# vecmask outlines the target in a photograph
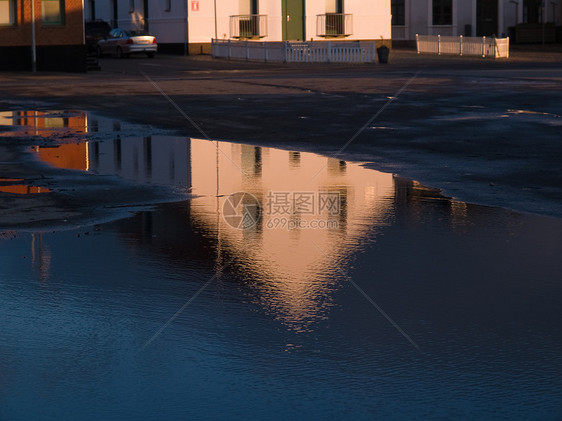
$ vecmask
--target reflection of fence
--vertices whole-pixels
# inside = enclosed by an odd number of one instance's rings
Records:
[[[317,15],[317,36],[322,37],[339,37],[352,35],[352,14],[332,13],[328,13],[326,14]]]
[[[500,39],[491,37],[462,37],[464,36],[454,37],[450,36],[416,35],[417,49],[418,53],[454,54],[463,55],[479,55],[483,57],[505,58],[509,58],[509,38],[504,38]]]
[[[230,34],[231,38],[254,38],[256,37],[261,38],[267,36],[267,15],[236,15],[234,16],[230,16]]]
[[[375,42],[345,41],[338,42],[330,41],[308,42],[269,42],[247,41],[217,40],[215,38],[212,42],[212,57],[219,58],[239,59],[255,61],[299,62],[311,62],[358,63],[375,62]]]

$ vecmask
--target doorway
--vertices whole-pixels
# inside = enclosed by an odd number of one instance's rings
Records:
[[[498,34],[498,0],[477,0],[477,36],[490,36]]]
[[[300,41],[304,40],[304,0],[282,0],[283,40],[287,40]]]

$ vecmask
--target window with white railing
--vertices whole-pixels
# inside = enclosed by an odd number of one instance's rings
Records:
[[[325,13],[323,14],[317,15],[317,36],[322,37],[337,37],[348,36],[352,34],[352,15],[344,13],[344,0],[325,0]]]

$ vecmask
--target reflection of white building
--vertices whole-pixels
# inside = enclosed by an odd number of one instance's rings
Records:
[[[197,196],[191,203],[191,216],[201,224],[216,230],[219,244],[236,251],[236,264],[241,266],[256,279],[256,286],[260,291],[262,302],[277,318],[298,330],[307,328],[308,324],[324,316],[333,291],[338,288],[337,281],[345,276],[347,258],[368,238],[373,239],[378,226],[385,225],[395,192],[393,176],[364,168],[360,164],[348,163],[310,153],[301,153],[222,142],[191,141],[193,193]],[[218,218],[229,195],[240,191],[252,193],[263,205],[263,218],[256,226],[247,230],[234,229],[222,218]],[[334,192],[338,194],[341,205],[336,215],[320,211],[318,204],[306,214],[299,213],[292,206],[291,211],[272,211],[269,206],[272,193],[288,193],[291,200],[299,193],[312,194],[316,199],[321,192]],[[303,228],[290,229],[279,221],[293,221],[297,218],[303,220]],[[320,224],[321,228],[314,228],[312,222],[335,220],[338,225]]]
[[[89,171],[100,174],[116,174],[126,179],[142,183],[150,183],[177,187],[190,188],[190,169],[189,165],[190,145],[184,138],[164,136],[149,136],[141,139],[126,137],[122,139],[118,137],[110,142],[94,142],[89,144]]]
[[[87,0],[85,6],[86,20],[103,19],[112,25],[128,29],[144,29],[156,36],[161,51],[189,52],[194,54],[210,51],[211,38],[224,39],[257,39],[269,41],[342,39],[355,40],[373,40],[390,39],[390,5],[388,0],[219,0]]]
[[[226,255],[230,255],[232,268],[238,266],[259,292],[260,303],[281,321],[297,330],[308,329],[311,323],[325,316],[333,293],[344,279],[349,258],[366,240],[373,241],[379,228],[387,224],[395,196],[395,183],[392,175],[366,169],[358,164],[344,162],[310,153],[293,152],[240,144],[161,136],[139,137],[118,136],[121,131],[112,132],[113,140],[78,144],[72,143],[53,148],[36,147],[39,157],[53,165],[110,175],[118,175],[131,181],[189,189],[196,196],[189,202],[191,223],[195,231],[213,233],[218,247],[217,266],[225,265]],[[253,227],[245,230],[234,228],[224,217],[224,205],[230,195],[237,192],[248,192],[258,199],[262,208],[262,216]],[[337,195],[337,207],[321,207],[319,197],[326,194]],[[288,207],[269,207],[278,192],[289,200]],[[311,198],[310,206],[295,205],[298,194]],[[100,120],[95,126],[93,118],[90,125],[99,129],[108,122]],[[151,226],[165,226],[169,221],[155,222]],[[167,215],[172,220],[184,215]],[[158,231],[158,238],[166,235]]]
[[[391,0],[392,8],[392,40],[414,40],[416,34],[454,36],[462,35],[469,36],[493,36],[502,37],[510,35],[509,28],[518,25],[522,25],[519,29],[520,34],[534,30],[534,25],[551,22],[552,31],[555,25],[561,25],[561,0],[413,0]]]

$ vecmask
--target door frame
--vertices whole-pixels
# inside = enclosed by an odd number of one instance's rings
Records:
[[[291,16],[287,13],[290,12],[289,7],[289,3],[294,3],[290,6],[299,5],[300,2],[301,12],[300,20],[301,18],[300,37],[302,42],[305,38],[306,33],[305,22],[305,0],[282,0],[282,37],[283,41],[295,40],[293,39],[289,39],[289,35],[288,20]]]
[[[482,1],[491,1],[489,0],[476,0],[476,25],[475,32],[476,36],[482,36],[483,30],[482,26],[481,19],[479,19],[479,7]],[[494,0],[496,5],[495,24],[495,29],[492,34],[487,34],[484,36],[489,36],[494,34],[498,37],[500,36],[499,31],[500,12],[499,8],[501,0]]]

